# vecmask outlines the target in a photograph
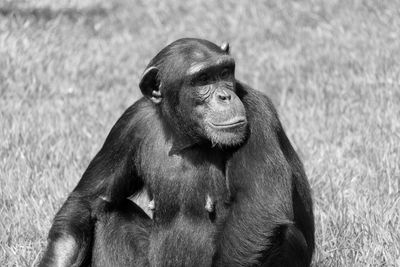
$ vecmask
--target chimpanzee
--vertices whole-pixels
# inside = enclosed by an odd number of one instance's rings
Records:
[[[310,189],[301,163],[284,132],[275,110],[267,97],[236,80],[234,75],[235,63],[229,52],[229,44],[218,46],[206,40],[187,38],[177,40],[163,49],[152,59],[144,73],[139,86],[144,96],[127,110],[112,129],[100,151],[91,162],[77,186],[57,214],[49,234],[49,244],[40,266],[80,266],[90,264],[94,266],[306,266],[310,264],[314,246],[314,225]],[[153,219],[147,216],[141,208],[126,198],[142,191],[147,190],[154,212]]]

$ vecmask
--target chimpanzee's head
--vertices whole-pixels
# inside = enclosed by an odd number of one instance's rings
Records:
[[[236,93],[235,62],[229,53],[229,44],[225,43],[220,46],[205,40],[186,38],[177,40],[160,51],[150,62],[143,75],[140,85],[142,93],[160,107],[163,118],[178,132],[188,137],[194,142],[205,140],[211,141],[214,145],[227,146],[238,145],[245,139],[247,127],[246,111],[242,102]]]

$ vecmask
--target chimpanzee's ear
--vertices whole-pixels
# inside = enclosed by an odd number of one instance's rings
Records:
[[[220,47],[221,49],[222,50],[228,54],[229,54],[230,50],[230,46],[228,42],[223,42]]]
[[[139,84],[142,94],[150,99],[155,103],[160,103],[162,99],[160,88],[160,83],[157,76],[159,71],[156,67],[152,66],[152,67],[147,68],[143,74],[141,80]]]

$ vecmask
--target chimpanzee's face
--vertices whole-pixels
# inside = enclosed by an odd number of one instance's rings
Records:
[[[240,144],[246,138],[247,126],[246,112],[242,102],[236,93],[235,66],[235,61],[229,54],[229,45],[225,44],[220,47],[207,41],[180,40],[163,49],[152,61],[154,65],[149,67],[144,74],[140,86],[143,93],[155,103],[160,105],[165,120],[169,121],[178,130],[182,132],[192,140],[207,139],[214,145],[231,146]]]
[[[183,119],[187,120],[188,124],[196,128],[196,131],[200,136],[209,140],[214,144],[226,146],[235,145],[241,143],[245,138],[247,126],[246,112],[243,104],[236,94],[235,65],[233,58],[227,55],[223,55],[218,57],[201,62],[197,62],[191,65],[186,72],[185,78],[179,93],[179,102],[181,105],[178,111]]]

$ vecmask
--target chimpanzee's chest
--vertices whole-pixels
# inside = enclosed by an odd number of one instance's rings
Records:
[[[168,223],[178,216],[183,216],[191,218],[195,220],[208,220],[212,222],[218,222],[225,219],[227,211],[227,201],[229,198],[229,193],[226,179],[224,173],[225,164],[222,158],[215,154],[203,151],[190,150],[180,154],[168,155],[165,163],[162,168],[158,168],[151,180],[149,187],[155,205],[154,218],[156,222]]]

